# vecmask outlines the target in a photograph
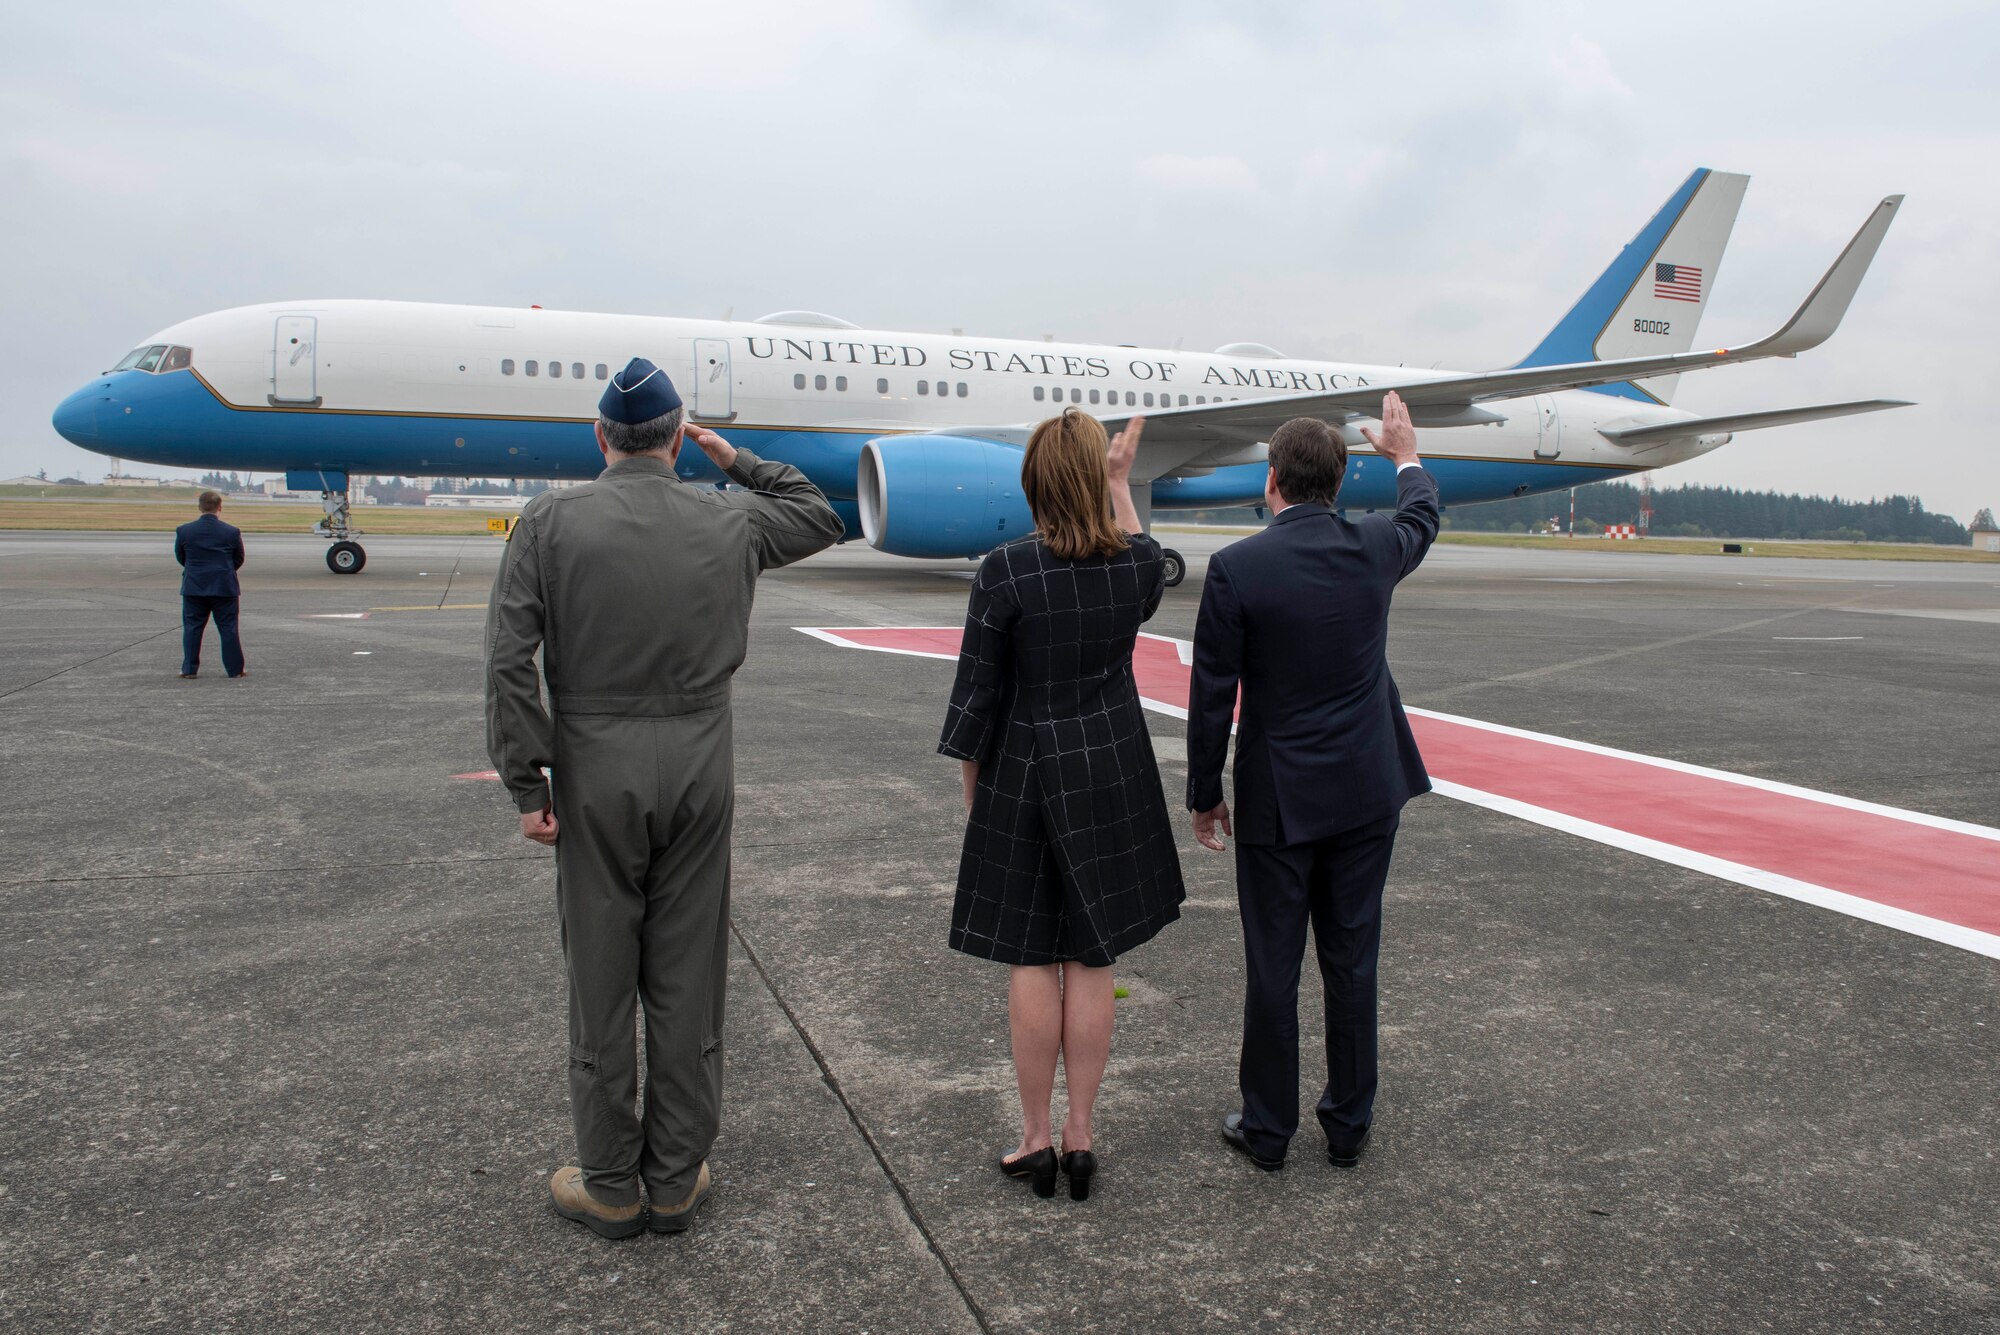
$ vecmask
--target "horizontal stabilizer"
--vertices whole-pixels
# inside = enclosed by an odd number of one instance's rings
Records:
[[[1629,446],[1650,445],[1670,440],[1772,427],[1877,411],[1913,405],[1910,401],[1878,399],[1834,404],[1703,417],[1661,424],[1619,428],[1600,428],[1600,434],[1617,444]]]

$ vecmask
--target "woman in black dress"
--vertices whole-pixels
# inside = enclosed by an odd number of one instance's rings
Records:
[[[1113,962],[1178,917],[1184,891],[1175,840],[1130,661],[1137,632],[1160,604],[1164,588],[1163,551],[1143,530],[1127,484],[1142,425],[1137,418],[1108,445],[1102,423],[1073,409],[1038,426],[1025,449],[1021,483],[1038,528],[988,553],[974,581],[957,673],[939,751],[961,760],[968,820],[950,936],[952,948],[1011,965],[1009,1001],[1013,1053],[1022,1108],[1022,1142],[999,1165],[1006,1175],[1030,1179],[1038,1196],[1052,1196],[1058,1165],[1069,1175],[1073,1199],[1086,1199],[1093,1171],[1091,1110],[1108,1058],[1114,1015]],[[1051,1102],[1059,1056],[1069,1098],[1059,1157],[1053,1143]]]

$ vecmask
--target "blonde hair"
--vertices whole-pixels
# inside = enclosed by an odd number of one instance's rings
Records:
[[[1107,467],[1108,439],[1104,426],[1094,417],[1070,408],[1038,425],[1027,443],[1021,473],[1023,491],[1044,544],[1060,559],[1071,560],[1112,555],[1129,547],[1127,536],[1112,522]]]

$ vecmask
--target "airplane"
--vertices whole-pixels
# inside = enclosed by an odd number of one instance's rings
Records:
[[[798,467],[830,498],[851,538],[909,558],[974,557],[1033,528],[1019,482],[1020,454],[1036,420],[1071,406],[1096,414],[1114,432],[1136,415],[1146,418],[1132,489],[1147,528],[1155,513],[1262,504],[1267,436],[1281,421],[1307,414],[1336,424],[1351,451],[1341,508],[1393,507],[1395,470],[1374,456],[1359,432],[1392,388],[1407,402],[1445,507],[1557,490],[1665,466],[1712,452],[1741,431],[1908,405],[1886,398],[1701,417],[1669,407],[1678,373],[1810,350],[1834,333],[1903,199],[1883,198],[1793,316],[1774,333],[1745,345],[1690,351],[1749,178],[1702,168],[1692,173],[1527,357],[1505,369],[1468,373],[1291,359],[1260,343],[1228,343],[1213,353],[869,330],[814,311],[784,311],[746,322],[367,300],[324,300],[253,305],[199,316],[157,332],[55,409],[53,427],[71,443],[118,458],[179,467],[285,473],[289,488],[322,492],[330,570],[356,574],[366,562],[349,504],[356,474],[588,480],[602,468],[592,429],[603,380],[634,355],[648,356],[685,389],[690,422],[725,430],[733,442]],[[676,469],[689,483],[725,484],[700,451],[683,450]],[[1179,584],[1186,562],[1169,549],[1167,580]]]

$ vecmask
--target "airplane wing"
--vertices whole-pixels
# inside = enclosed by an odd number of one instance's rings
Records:
[[[1480,403],[1776,357],[1791,357],[1824,343],[1837,328],[1902,201],[1897,195],[1883,198],[1788,322],[1765,338],[1734,348],[1459,374],[1379,384],[1335,392],[1281,396],[1135,413],[1107,414],[1102,419],[1113,431],[1136,415],[1146,417],[1141,466],[1150,447],[1181,467],[1210,467],[1255,459],[1231,457],[1264,440],[1281,422],[1300,415],[1332,419],[1379,418],[1383,396],[1392,389],[1403,397],[1417,426],[1472,425],[1501,419]],[[1684,424],[1675,424],[1674,434],[1687,434]]]
[[[1765,428],[1915,405],[1909,401],[1877,399],[1797,408],[1748,412],[1690,419],[1668,423],[1643,425],[1626,428],[1599,427],[1600,434],[1620,445],[1651,445],[1673,439]]]

